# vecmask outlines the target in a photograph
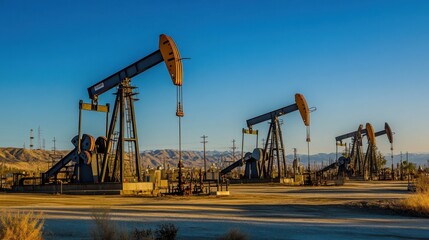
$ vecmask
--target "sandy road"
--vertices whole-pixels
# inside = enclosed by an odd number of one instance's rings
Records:
[[[352,183],[339,187],[290,187],[272,184],[256,185],[234,185],[230,187],[232,195],[228,197],[217,198],[213,196],[195,197],[164,197],[158,198],[136,197],[104,196],[47,195],[41,194],[0,194],[0,207],[11,211],[31,209],[43,213],[46,220],[45,229],[56,239],[89,239],[89,232],[92,226],[91,213],[94,207],[110,207],[114,219],[125,229],[153,227],[164,222],[171,222],[179,226],[179,239],[214,239],[232,228],[237,228],[246,233],[253,239],[330,239],[335,238],[360,239],[364,238],[375,239],[429,239],[429,219],[400,216],[382,210],[367,210],[351,207],[345,204],[355,201],[404,198],[409,194],[406,190],[406,183],[374,182],[372,183]]]

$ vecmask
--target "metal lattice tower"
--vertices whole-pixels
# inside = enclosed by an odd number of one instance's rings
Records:
[[[234,138],[232,142],[233,144],[233,145],[231,149],[232,149],[233,153],[233,155],[232,155],[234,162],[235,160],[235,149],[237,148],[235,144],[236,140]]]
[[[206,141],[206,138],[208,138],[208,136],[204,135],[200,137],[204,140],[200,143],[203,143],[204,159],[204,178],[205,180],[207,175],[206,172],[207,174],[206,161],[206,143],[209,141]]]
[[[55,155],[56,153],[56,138],[54,137],[52,141],[53,141],[54,146],[53,147],[53,151]]]
[[[30,129],[30,147],[29,145],[30,149],[31,150],[32,150],[34,145],[33,144],[33,138],[34,140],[33,133],[33,129]]]
[[[41,129],[39,125],[38,130],[38,148],[39,150],[42,149],[41,134]]]

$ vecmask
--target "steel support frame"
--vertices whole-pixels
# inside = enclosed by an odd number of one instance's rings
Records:
[[[287,172],[286,157],[284,150],[284,145],[283,141],[282,134],[278,117],[274,117],[271,121],[269,130],[267,136],[267,138],[264,149],[264,153],[267,153],[267,159],[263,158],[261,162],[260,169],[260,178],[271,179],[273,178],[273,173],[274,163],[277,161],[278,174],[277,175],[278,178],[285,177],[287,176]],[[268,146],[270,141],[272,143]]]
[[[130,164],[136,164],[135,165],[135,173],[139,182],[143,181],[141,170],[141,160],[139,154],[139,148],[134,107],[134,102],[132,90],[134,88],[130,86],[130,78],[125,78],[120,84],[117,92],[109,129],[107,137],[107,147],[103,157],[102,167],[99,182],[124,182],[125,178],[125,170],[124,166],[125,162],[125,154],[124,150],[125,142],[131,142],[134,146],[134,163],[132,159],[130,159]],[[129,138],[125,138],[125,115],[128,111],[130,118],[132,130]],[[114,135],[118,119],[119,114],[119,135],[116,148],[113,153]],[[109,160],[111,155],[115,154],[113,166],[108,166],[112,164]],[[116,175],[119,166],[119,176]],[[128,103],[128,110],[124,107]],[[112,167],[112,171],[108,170]]]
[[[369,143],[368,142],[368,146],[367,151],[365,157],[363,169],[364,171],[363,175],[365,179],[373,180],[373,176],[378,173],[378,165],[376,159],[376,148],[373,144]]]
[[[362,141],[361,137],[358,136],[360,135],[356,135],[353,139],[353,140],[350,157],[350,162],[353,163],[353,167],[355,170],[355,175],[362,176],[363,172],[363,158],[362,145]]]

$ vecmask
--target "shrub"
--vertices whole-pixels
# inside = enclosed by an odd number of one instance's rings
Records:
[[[178,230],[178,228],[173,224],[169,223],[161,224],[156,231],[152,231],[152,229],[134,229],[134,231],[129,232],[119,229],[117,225],[111,218],[110,209],[106,208],[93,208],[91,216],[95,224],[94,228],[92,230],[91,234],[93,239],[98,240],[117,240],[115,239],[124,240],[175,240]]]
[[[155,232],[155,239],[158,240],[174,240],[176,237],[177,233],[179,229],[174,224],[170,223],[163,223],[165,224],[161,224],[157,230]]]
[[[414,212],[416,215],[420,215],[429,216],[429,192],[425,192],[427,193],[418,193],[414,194],[408,198],[403,200],[400,202],[403,209],[406,210]]]
[[[137,240],[154,240],[154,235],[152,230],[150,229],[144,229],[140,230],[136,228],[133,232],[132,235],[132,239]]]
[[[219,240],[245,240],[249,239],[247,235],[244,233],[243,233],[238,229],[231,229],[224,235],[219,238]]]
[[[32,212],[25,213],[21,212],[17,212],[16,214],[8,213],[4,212],[0,218],[0,238],[4,240],[38,240],[43,239],[42,234],[42,230],[44,223],[43,219],[41,214],[35,214]]]
[[[138,240],[172,240],[176,239],[178,228],[173,224],[169,223],[165,223],[158,226],[158,230],[152,231],[152,229],[138,229],[136,228],[131,234],[129,239]]]
[[[123,239],[125,240],[130,238],[126,232],[120,230],[115,222],[111,219],[110,208],[93,208],[91,217],[94,221],[95,225],[92,230],[91,234],[93,239],[98,240],[112,240]]]
[[[415,182],[416,190],[417,193],[429,193],[429,176],[428,176],[424,174],[420,174],[416,180]]]

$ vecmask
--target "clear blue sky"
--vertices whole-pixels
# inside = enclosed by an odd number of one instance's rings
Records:
[[[52,139],[56,137],[59,149],[72,149],[70,140],[77,132],[79,98],[89,102],[86,88],[120,69],[156,50],[159,34],[164,33],[173,37],[183,57],[193,58],[184,62],[184,88],[183,149],[202,150],[200,135],[209,135],[207,149],[212,150],[229,150],[233,138],[241,146],[241,130],[248,118],[294,103],[294,93],[303,93],[310,105],[319,109],[311,115],[312,153],[335,151],[335,136],[355,130],[360,123],[371,122],[376,130],[381,130],[387,121],[395,133],[395,151],[429,152],[429,1],[191,1],[24,1],[0,0],[0,74],[1,78],[0,99],[2,110],[0,121],[0,147],[29,145],[29,129],[34,128],[37,147],[37,129],[40,125],[47,150],[52,148]],[[175,115],[175,89],[164,66],[160,64],[132,80],[140,92],[136,108],[141,150],[170,148],[177,149],[177,119]],[[306,152],[305,129],[298,112],[282,117],[285,142],[288,154],[296,146],[301,154]],[[98,137],[103,131],[103,115],[85,112],[84,117],[84,131]],[[379,138],[378,143],[381,152],[390,152],[386,138]],[[100,96],[100,103],[113,102],[112,91]],[[263,132],[260,139],[265,137],[267,127],[265,123],[254,126]],[[250,150],[251,138],[247,138],[246,150]]]

